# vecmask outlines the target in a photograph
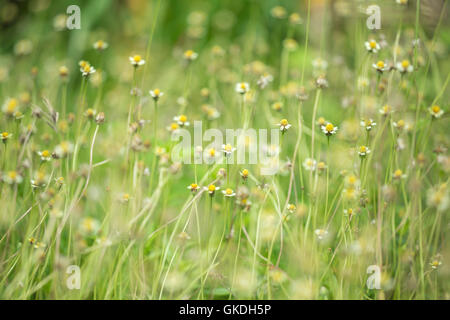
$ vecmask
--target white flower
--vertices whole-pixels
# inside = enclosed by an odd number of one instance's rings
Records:
[[[233,147],[229,144],[223,144],[222,146],[222,150],[225,154],[227,156],[232,155],[230,154],[236,150],[237,149]]]
[[[365,42],[365,46],[368,52],[375,53],[377,53],[378,50],[380,50],[380,45],[374,40],[370,40]]]
[[[222,190],[222,193],[225,195],[223,196],[229,197],[233,197],[237,194],[230,188],[226,188],[225,190]]]
[[[282,119],[278,125],[280,126],[280,131],[284,132],[283,133],[287,131],[291,126],[292,125],[288,123],[287,119]]]
[[[377,62],[372,65],[377,71],[381,73],[388,70],[388,68],[385,62],[381,60]]]
[[[359,156],[364,157],[372,151],[367,147],[365,146],[360,146],[359,150],[358,152]]]
[[[433,118],[439,118],[444,114],[444,110],[442,110],[439,106],[435,105],[431,107],[430,106],[429,111]]]
[[[137,67],[145,64],[145,60],[139,55],[134,55],[132,58],[130,55],[129,59],[130,63],[134,66]]]
[[[314,69],[322,70],[323,71],[327,69],[328,67],[328,63],[327,61],[320,58],[317,58],[312,61],[312,66],[313,64]]]
[[[321,240],[326,236],[328,235],[328,231],[324,229],[317,229],[316,228],[315,233],[319,240]]]
[[[150,90],[149,93],[151,95],[154,100],[158,100],[160,97],[164,95],[164,92],[162,92],[158,89],[153,89],[155,90]]]
[[[306,158],[303,163],[303,167],[308,171],[314,171],[316,168],[316,164],[317,164],[316,160],[310,158]]]
[[[269,74],[265,73],[267,74],[262,75],[257,82],[257,85],[261,88],[259,89],[264,89],[269,83],[273,81],[273,76]]]
[[[247,93],[250,89],[249,84],[245,82],[239,82],[241,83],[237,83],[235,89],[237,93],[243,94]]]
[[[363,128],[364,126],[366,130],[369,131],[375,126],[376,126],[376,122],[375,122],[371,119],[367,119],[365,120],[361,120],[360,124]]]
[[[181,127],[185,126],[189,126],[190,124],[187,120],[187,116],[185,115],[179,115],[181,116],[177,116],[172,119],[177,122]]]
[[[87,65],[83,65],[85,66],[80,68],[80,73],[81,71],[82,75],[86,77],[96,72],[95,68],[92,66],[88,64],[85,64]]]
[[[99,40],[95,42],[93,46],[94,48],[95,49],[100,51],[104,50],[109,47],[108,43],[102,40]]]
[[[396,65],[397,70],[402,73],[406,73],[406,72],[410,73],[414,71],[414,69],[413,65],[410,64],[409,60],[403,60],[402,62],[398,62]]]
[[[333,125],[332,123],[327,123],[326,125],[322,125],[321,128],[324,134],[328,136],[330,136],[336,134],[338,127]]]
[[[39,151],[38,154],[41,158],[42,161],[49,161],[53,158],[52,157],[51,153],[47,150],[42,150],[44,151]]]

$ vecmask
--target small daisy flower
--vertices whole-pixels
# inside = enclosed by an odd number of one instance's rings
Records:
[[[198,56],[198,53],[197,53],[192,50],[188,50],[184,52],[184,58],[189,62],[196,60]]]
[[[291,124],[289,124],[287,119],[282,119],[278,125],[280,126],[280,129],[282,133],[285,133],[291,126]]]
[[[359,149],[358,153],[360,157],[364,158],[368,154],[371,152],[369,148],[366,146],[360,146]]]
[[[87,77],[96,72],[95,68],[88,63],[84,64],[80,69],[81,74],[82,72],[82,76]]]
[[[157,88],[153,90],[150,90],[149,92],[150,94],[155,101],[158,101],[160,97],[164,95],[164,93],[160,91],[161,90]]]
[[[328,231],[324,229],[316,229],[315,232],[316,235],[319,240],[322,240],[328,233]]]
[[[381,60],[377,62],[372,65],[379,73],[383,73],[383,72],[388,70],[388,69],[385,62]]]
[[[431,107],[430,106],[429,111],[432,117],[436,119],[441,117],[444,113],[444,111],[437,105],[435,105]]]
[[[281,111],[283,107],[283,103],[281,102],[276,102],[272,104],[272,109],[279,112],[280,111]]]
[[[379,113],[384,116],[385,116],[389,115],[392,111],[392,107],[388,105],[385,105],[379,109]]]
[[[241,173],[240,171],[240,174],[244,181],[246,181],[247,180],[249,175],[249,171],[246,169],[244,169],[244,171],[243,169]]]
[[[343,211],[345,216],[348,216],[349,220],[350,219],[354,216],[355,212],[352,208],[347,208],[349,209],[344,209]]]
[[[8,139],[10,139],[12,135],[11,133],[6,132],[2,132],[0,137],[3,142],[6,143]]]
[[[102,40],[99,40],[97,41],[93,44],[94,49],[99,50],[97,51],[102,51],[109,47],[108,43]]]
[[[398,180],[403,179],[407,177],[407,175],[403,173],[404,172],[400,169],[396,169],[393,174],[393,178],[396,180]]]
[[[59,75],[62,79],[66,79],[69,74],[69,69],[65,66],[61,66],[59,69]]]
[[[208,192],[210,196],[213,196],[214,195],[216,191],[220,189],[220,187],[216,187],[214,184],[210,184],[208,187],[204,187],[204,190]]]
[[[367,41],[365,42],[365,46],[368,52],[375,53],[377,53],[378,49],[379,51],[381,47],[380,46],[376,41],[372,39],[372,40]]]
[[[321,127],[323,132],[325,135],[330,136],[336,134],[338,127],[333,125],[333,124],[329,122],[325,125],[324,125]]]
[[[260,75],[262,76],[258,79],[257,84],[258,85],[260,89],[264,89],[269,83],[273,81],[273,76],[267,73],[266,73],[262,75]]]
[[[443,265],[442,264],[442,262],[438,260],[433,260],[430,264],[431,268],[435,270],[439,268],[439,266]]]
[[[181,116],[177,116],[172,119],[178,123],[180,127],[189,126],[190,123],[186,120],[188,120],[186,115],[179,115]]]
[[[317,58],[313,60],[312,63],[314,69],[324,71],[328,68],[328,62],[326,60],[319,58]]]
[[[70,142],[66,141],[62,141],[60,144],[55,147],[55,154],[58,158],[62,158],[73,152],[73,144]]]
[[[406,73],[410,73],[414,71],[414,67],[411,64],[409,60],[404,60],[402,61],[397,63],[396,65],[396,69],[403,74]]]
[[[287,12],[285,8],[281,6],[276,6],[272,8],[270,12],[273,17],[279,19],[283,19],[287,16]]]
[[[132,58],[130,55],[129,59],[130,63],[136,68],[140,66],[145,64],[145,60],[139,55],[134,55]]]
[[[368,131],[372,130],[373,127],[376,126],[376,122],[375,122],[371,119],[367,119],[365,120],[361,120],[360,125],[366,129]]]
[[[47,150],[42,150],[44,151],[39,151],[38,154],[40,157],[42,161],[49,161],[53,158],[52,157],[51,153]]]
[[[245,82],[239,82],[241,83],[237,83],[235,87],[235,91],[241,94],[246,94],[250,89],[249,84]]]
[[[406,124],[404,120],[401,119],[396,122],[393,122],[392,125],[399,130],[403,130],[406,129]]]
[[[58,187],[62,187],[60,186],[64,185],[65,179],[64,181],[64,177],[60,176],[62,177],[55,178],[55,183]]]
[[[18,107],[19,102],[18,101],[16,98],[9,98],[3,105],[2,110],[5,114],[6,116],[11,117],[15,112]]]
[[[237,194],[230,188],[226,188],[225,190],[222,190],[222,193],[225,195],[223,196],[229,197],[233,197]]]
[[[178,123],[176,122],[174,122],[170,124],[167,128],[168,131],[173,132],[179,129],[180,127]]]
[[[407,5],[408,4],[408,0],[396,0],[396,3],[402,5]]]
[[[233,147],[229,144],[224,145],[226,144],[222,145],[222,151],[224,152],[225,156],[228,156],[232,154],[232,153],[237,149]]]
[[[119,198],[118,200],[122,203],[127,203],[129,202],[131,198],[130,194],[125,192],[126,193],[123,193],[119,194]]]
[[[33,179],[31,179],[31,184],[33,188],[46,187],[47,177],[43,171],[39,171],[35,174],[35,178]]]
[[[319,76],[316,80],[316,87],[321,89],[329,87],[328,86],[328,82],[324,76]]]
[[[192,193],[194,193],[198,191],[200,187],[197,185],[199,184],[193,183],[191,184],[190,184],[187,188],[191,190]]]
[[[85,217],[81,222],[80,229],[81,227],[81,232],[85,234],[94,234],[100,229],[100,225],[99,221],[95,219],[90,217]]]
[[[84,113],[85,116],[90,120],[96,119],[95,118],[96,114],[97,114],[96,110],[92,109],[93,108],[88,108]]]
[[[13,184],[19,184],[23,181],[23,177],[16,171],[9,171],[8,173],[4,174],[3,179],[5,182],[12,185]]]
[[[296,206],[293,204],[288,204],[287,209],[289,212],[290,213],[292,214],[293,213],[296,211]]]
[[[316,160],[310,158],[306,158],[303,163],[303,167],[308,171],[314,171],[316,168]]]
[[[317,169],[320,171],[325,171],[323,170],[327,169],[327,164],[326,166],[325,162],[321,161],[317,163]]]

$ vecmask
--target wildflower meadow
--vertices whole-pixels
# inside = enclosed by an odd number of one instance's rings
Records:
[[[299,1],[211,0],[97,0],[93,1],[5,0],[0,3],[0,299],[152,299],[196,300],[211,299],[294,300],[305,299],[398,300],[450,298],[449,183],[450,159],[449,155],[450,3],[446,0],[303,0]]]

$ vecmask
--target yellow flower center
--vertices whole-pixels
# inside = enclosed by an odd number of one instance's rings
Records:
[[[85,73],[86,71],[86,73],[90,72],[91,68],[89,65],[85,65],[83,69]]]
[[[79,62],[80,67],[84,68],[87,64],[87,62],[82,60],[82,61]]]
[[[287,126],[288,124],[288,123],[287,119],[282,119],[280,122],[281,125],[283,126]]]
[[[241,83],[240,86],[241,89],[246,89],[246,84],[245,83]]]
[[[192,57],[194,53],[193,50],[187,50],[185,53],[185,57],[187,58],[191,58]]]
[[[215,149],[210,149],[209,151],[209,155],[212,157],[216,156],[215,155]]]
[[[325,124],[325,119],[322,117],[321,116],[318,120],[318,124],[321,125]]]
[[[195,190],[199,187],[198,186],[196,183],[192,183],[191,185],[191,189],[194,190]]]
[[[382,61],[378,61],[377,63],[377,67],[380,69],[384,68],[385,67],[385,63]]]
[[[3,132],[2,135],[3,138],[7,138],[9,135],[9,133],[7,132]]]
[[[10,171],[8,174],[9,178],[13,180],[15,180],[17,177],[17,172],[15,171]]]
[[[348,183],[353,185],[354,184],[356,183],[356,177],[352,175],[353,176],[349,176],[348,179]]]
[[[42,151],[41,155],[44,157],[46,157],[46,158],[50,156],[50,152],[47,150],[43,150],[45,151]]]
[[[233,192],[234,191],[230,188],[227,188],[225,192],[226,192],[227,195],[231,195]]]
[[[333,124],[329,123],[325,126],[326,131],[328,132],[332,132],[334,128]]]
[[[397,179],[398,178],[402,176],[402,170],[398,169],[396,171],[395,169],[394,175]]]
[[[154,89],[154,93],[157,97],[160,93],[160,90],[158,89]]]
[[[140,55],[135,55],[133,58],[134,62],[139,63],[142,59]]]
[[[367,149],[365,146],[361,146],[360,148],[360,152],[363,153],[364,153],[368,150]]]
[[[249,172],[247,169],[245,169],[242,171],[242,175],[245,177],[248,176]]]
[[[375,49],[377,44],[376,41],[372,40],[369,42],[369,44],[371,49]]]
[[[400,120],[397,122],[397,126],[401,128],[404,127],[405,123],[404,120]]]
[[[436,105],[432,107],[432,108],[433,113],[437,113],[435,114],[439,113],[440,109],[440,107]]]
[[[210,192],[214,192],[216,189],[215,185],[211,184],[212,185],[209,185],[208,189]]]
[[[401,63],[402,67],[406,69],[407,68],[409,67],[410,63],[408,60],[403,60]]]
[[[187,117],[184,115],[180,115],[179,117],[179,121],[184,123],[185,122],[187,121]]]
[[[176,123],[172,123],[171,126],[171,130],[177,130],[179,127],[180,126]]]
[[[17,99],[13,98],[8,101],[7,110],[8,112],[12,113],[15,109],[16,108],[18,103]]]
[[[226,151],[230,152],[232,150],[232,146],[229,144],[228,143],[225,147],[225,151]]]

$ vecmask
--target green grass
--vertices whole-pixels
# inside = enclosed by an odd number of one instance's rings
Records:
[[[69,2],[24,1],[18,7],[7,0],[0,5],[1,16],[0,47],[0,131],[11,134],[0,145],[0,298],[7,299],[449,299],[449,224],[449,136],[448,99],[450,30],[445,15],[449,6],[434,12],[434,20],[423,13],[429,2],[410,0],[408,6],[401,6],[392,1],[380,1],[383,29],[370,31],[356,1],[302,1],[298,3],[284,0],[285,15],[277,19],[276,1],[117,1],[81,1],[81,30],[57,30],[55,17],[65,12]],[[169,157],[175,145],[167,128],[182,113],[191,124],[187,129],[193,134],[193,121],[202,121],[203,129],[274,128],[284,118],[293,126],[283,135],[280,151],[281,170],[274,176],[260,175],[261,165],[213,164],[178,164]],[[382,59],[393,66],[407,58],[415,71],[402,75],[396,69],[379,74],[371,65]],[[69,290],[66,284],[70,264],[81,267],[81,289]],[[369,265],[381,268],[381,289],[369,289],[366,284]],[[322,118],[338,127],[337,133],[328,138],[317,123]],[[382,44],[383,36],[387,43],[376,53],[368,53],[364,43],[372,38]],[[87,60],[98,72],[82,78],[78,61]],[[249,82],[250,92],[244,97],[234,91],[236,82]],[[274,77],[265,89],[258,88],[257,80],[266,72]],[[146,63],[135,69],[128,59],[138,53]],[[93,50],[93,44],[101,38],[110,45],[103,51]],[[204,105],[215,108],[221,117],[209,120]],[[157,87],[165,94],[156,103],[148,93]],[[211,183],[221,187],[212,198],[203,188]],[[197,59],[187,63],[184,53],[189,49],[199,54]],[[369,132],[359,123],[370,118],[377,124]],[[445,112],[438,118],[431,117],[430,107],[437,106]],[[304,164],[309,157],[316,161],[316,170],[309,172]],[[38,153],[47,150],[56,156],[45,162]],[[313,66],[319,57],[329,64],[325,70]],[[328,88],[319,88],[315,83],[320,76],[327,80]],[[238,194],[228,199],[221,192],[229,187]],[[358,154],[362,145],[372,151],[362,159]],[[193,194],[186,187],[195,182],[202,188]],[[61,78],[59,68],[66,65],[70,75]],[[291,13],[299,13],[301,24],[292,23]],[[392,111],[386,116],[378,111],[388,104]],[[246,180],[240,176],[243,169],[251,172]],[[420,37],[420,46],[414,48],[411,41]],[[282,103],[281,111],[273,109],[274,103]],[[95,119],[103,111],[105,122]],[[130,94],[136,86],[140,94]],[[27,51],[27,38],[33,46]],[[96,111],[90,119],[89,109]]]

